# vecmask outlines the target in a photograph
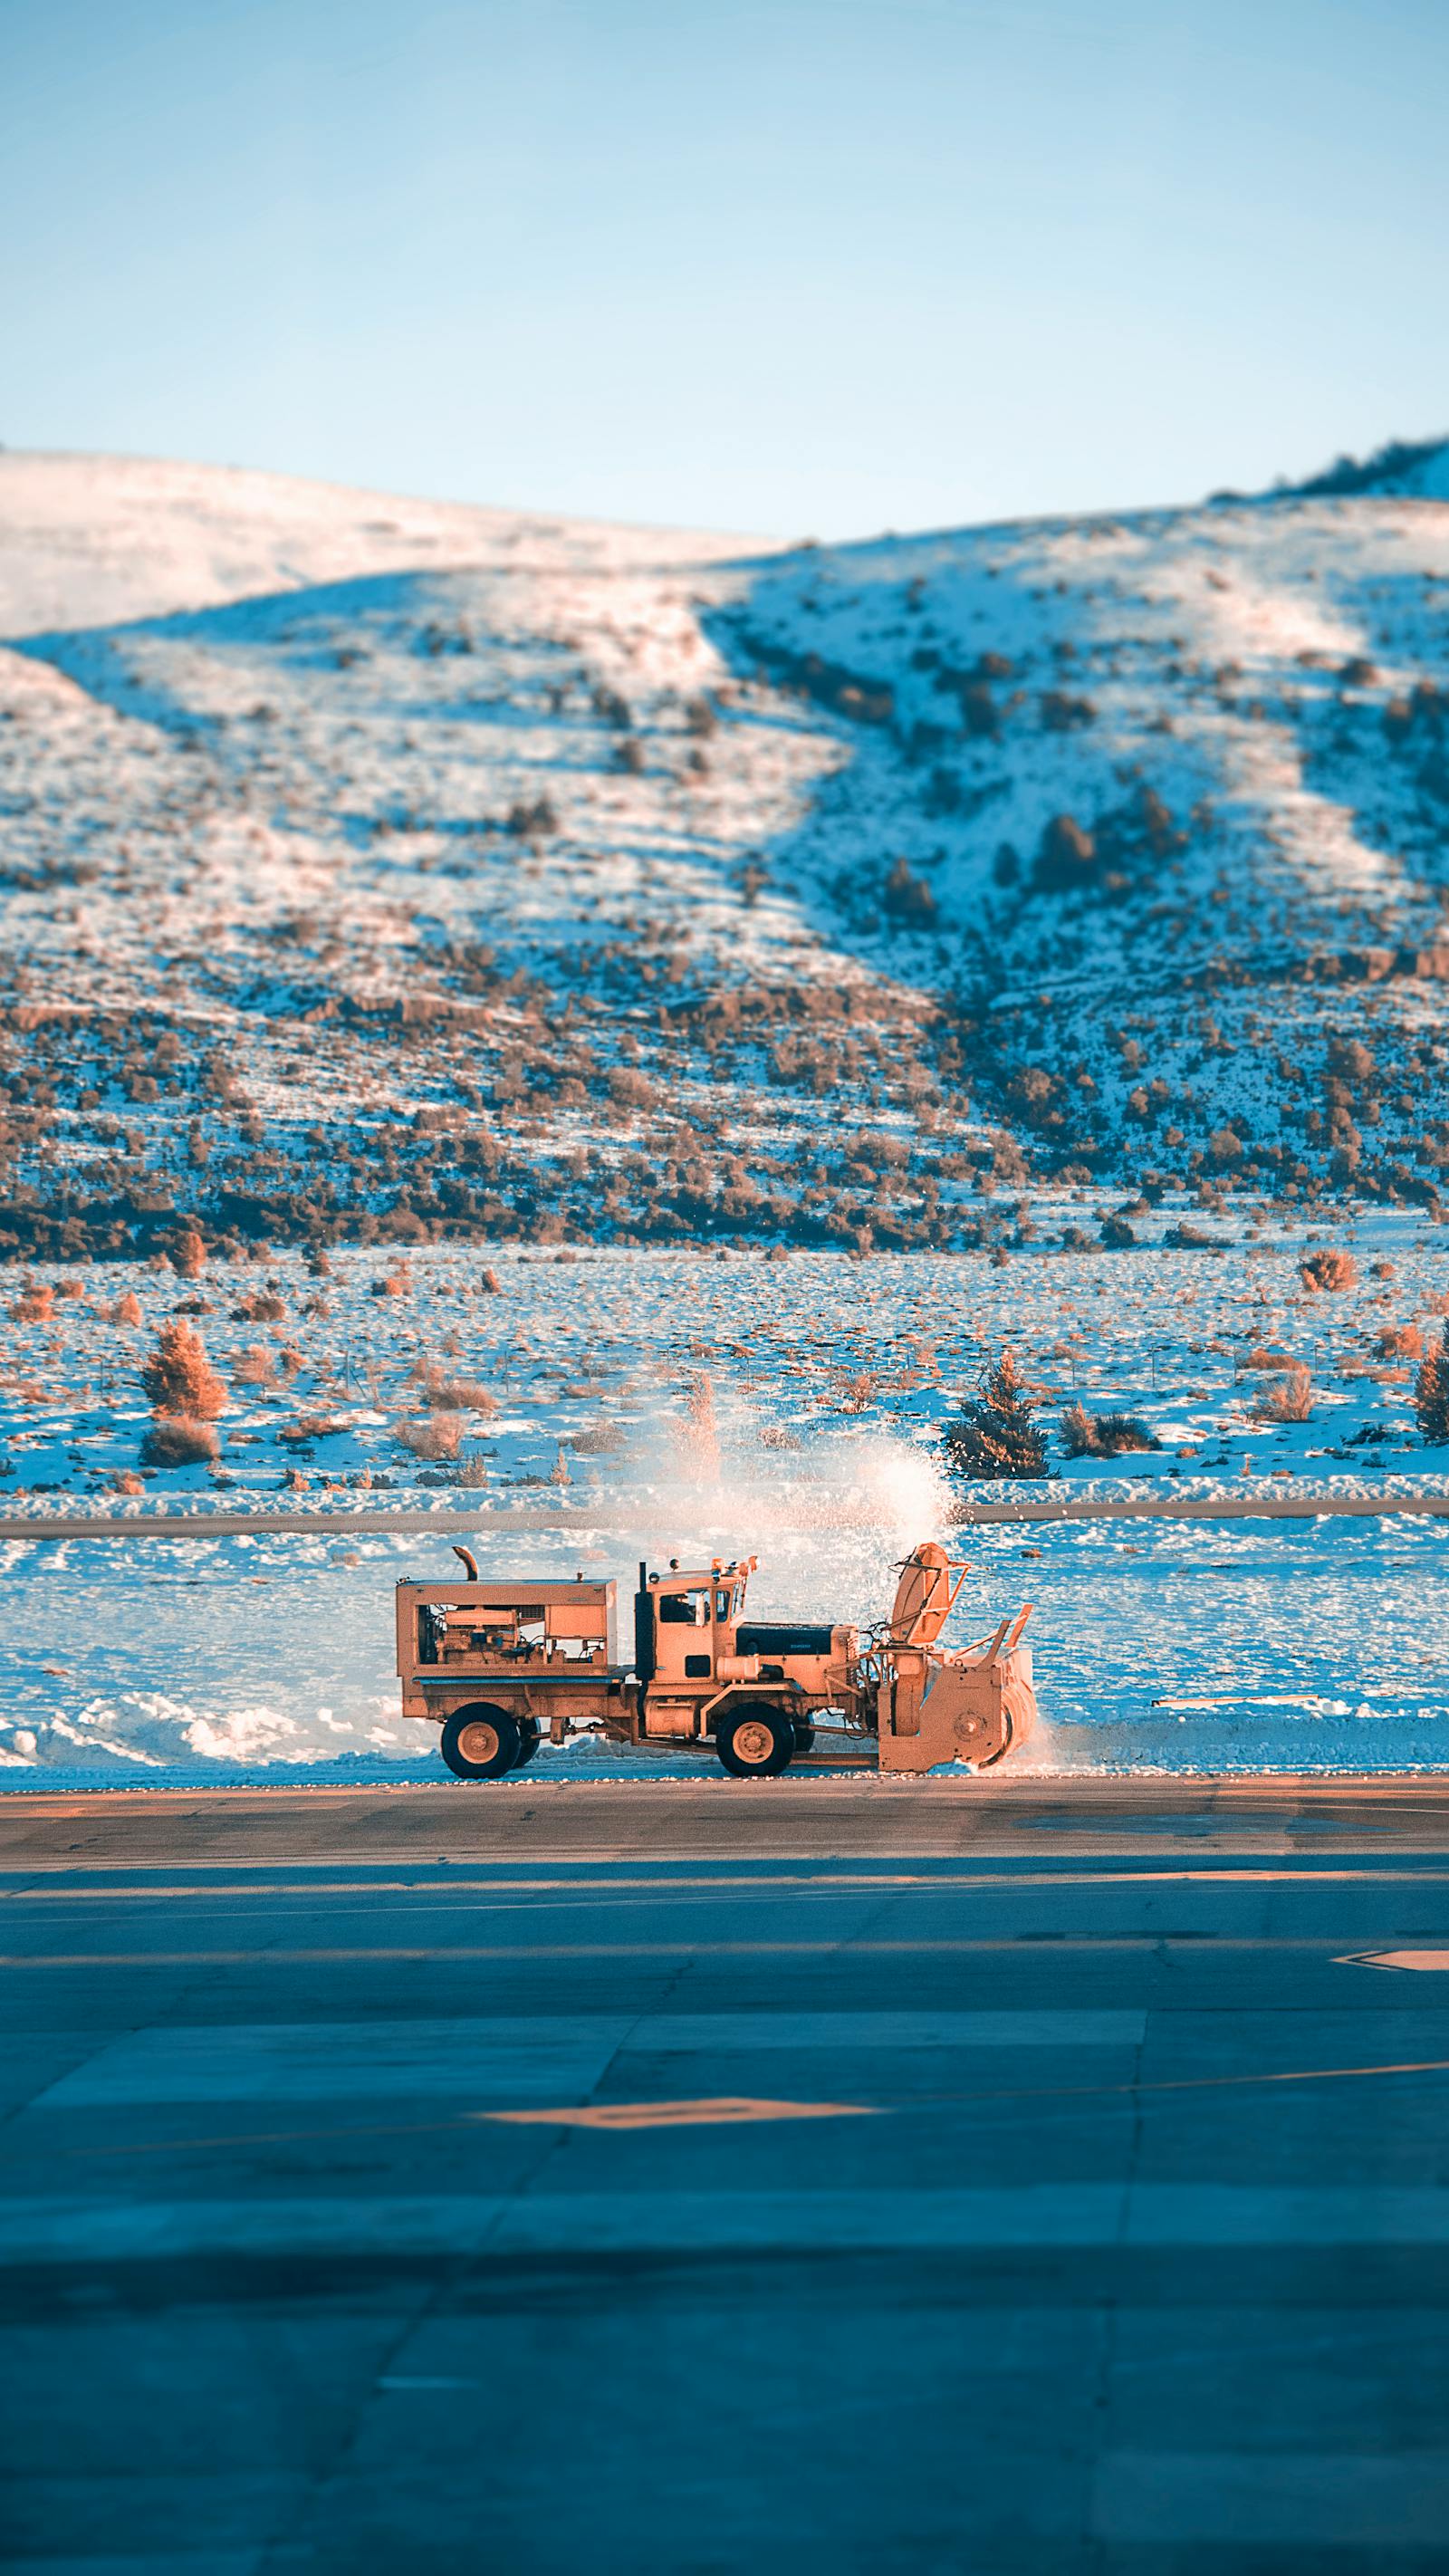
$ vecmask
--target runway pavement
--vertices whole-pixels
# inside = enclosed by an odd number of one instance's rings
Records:
[[[20,1797],[0,1803],[4,2563],[24,2576],[272,2576],[272,2571],[689,2571],[1090,2571],[1092,2576],[1445,2569],[1449,2552],[1449,1779],[1366,1782],[624,1782],[572,1787]]]

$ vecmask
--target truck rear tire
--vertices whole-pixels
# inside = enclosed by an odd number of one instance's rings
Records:
[[[455,1711],[444,1724],[441,1741],[442,1758],[453,1773],[464,1780],[500,1779],[518,1764],[522,1739],[517,1718],[499,1706],[479,1703]]]
[[[776,1776],[785,1770],[796,1748],[794,1729],[787,1713],[763,1703],[738,1709],[720,1722],[716,1732],[716,1750],[722,1766],[735,1777],[750,1778]]]

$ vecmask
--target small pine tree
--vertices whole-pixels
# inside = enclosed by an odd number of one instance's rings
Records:
[[[1416,1382],[1414,1404],[1420,1430],[1426,1443],[1433,1445],[1449,1443],[1449,1323],[1445,1324],[1438,1345],[1431,1345],[1422,1362]]]
[[[1045,1440],[1032,1416],[1015,1355],[1008,1347],[984,1376],[979,1394],[965,1403],[959,1417],[945,1426],[944,1441],[950,1465],[960,1477],[975,1480],[1044,1477],[1048,1472]]]

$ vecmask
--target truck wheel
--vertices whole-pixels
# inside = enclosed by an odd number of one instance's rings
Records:
[[[520,1769],[532,1761],[539,1750],[542,1739],[541,1730],[535,1722],[527,1721],[521,1730],[520,1750],[514,1768]]]
[[[716,1734],[716,1750],[723,1767],[734,1776],[747,1778],[779,1775],[785,1770],[795,1750],[795,1732],[787,1714],[767,1705],[757,1705],[738,1710],[721,1722]]]
[[[807,1754],[814,1750],[816,1739],[816,1730],[812,1724],[796,1721],[793,1726],[794,1748],[797,1754]]]
[[[522,1735],[516,1717],[496,1705],[471,1704],[452,1713],[442,1729],[441,1748],[444,1761],[457,1777],[468,1779],[495,1779],[503,1776],[518,1763]]]

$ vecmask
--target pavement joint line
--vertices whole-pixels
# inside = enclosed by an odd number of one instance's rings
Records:
[[[1267,1952],[1330,1950],[1334,1936],[1230,1935],[1149,1926],[1137,1932],[1106,1935],[1030,1931],[1005,1937],[855,1938],[846,1932],[822,1939],[707,1940],[689,1934],[654,1942],[342,1945],[126,1952],[0,1953],[0,1969],[192,1969],[234,1966],[297,1966],[400,1962],[466,1963],[631,1958],[794,1956],[929,1956],[1053,1950],[1094,1951],[1143,1948]],[[1362,1964],[1362,1954],[1334,1954],[1332,1964]]]
[[[887,2097],[870,2104],[772,2104],[744,2109],[732,2100],[616,2106],[581,2105],[539,2109],[474,2109],[423,2123],[345,2123],[261,2132],[235,2132],[60,2150],[64,2160],[108,2161],[184,2152],[317,2142],[339,2138],[428,2135],[462,2130],[483,2122],[625,2130],[653,2125],[704,2125],[704,2112],[716,2108],[723,2119],[852,2115],[905,2116],[922,2111],[990,2102],[1120,2099],[1199,2090],[1224,2090],[1449,2073],[1449,2059],[1168,2079],[1132,2079],[1111,2083],[1038,2086],[997,2086]],[[637,2112],[694,2113],[692,2121],[607,2117],[610,2110]]]

